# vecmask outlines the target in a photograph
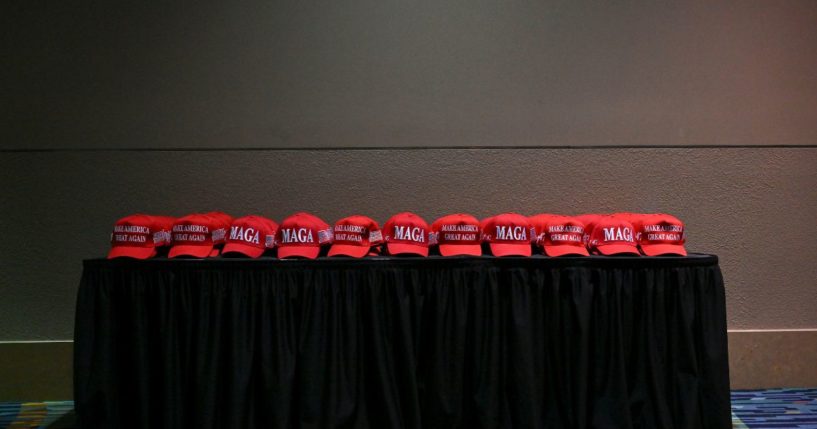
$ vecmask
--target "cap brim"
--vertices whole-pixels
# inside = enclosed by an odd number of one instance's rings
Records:
[[[632,245],[620,244],[612,244],[610,245],[604,245],[596,247],[599,252],[604,255],[628,254],[639,255],[640,254],[636,246]]]
[[[112,247],[107,256],[108,259],[123,257],[127,257],[137,259],[148,259],[154,257],[156,254],[156,249],[153,247],[139,247],[117,246],[116,247]]]
[[[489,243],[490,248],[493,256],[531,256],[532,252],[531,244],[519,244],[497,243]]]
[[[290,246],[286,247],[278,247],[278,257],[281,259],[302,257],[303,258],[312,259],[316,259],[320,253],[320,246]]]
[[[549,256],[555,256],[576,255],[589,256],[589,252],[587,250],[584,246],[566,245],[556,245],[552,246],[544,246],[543,249],[545,254]]]
[[[651,245],[641,245],[641,248],[644,254],[648,256],[656,256],[672,254],[672,255],[687,256],[687,251],[683,245],[663,244],[655,244]]]
[[[205,258],[211,255],[214,250],[213,246],[180,245],[179,245],[171,247],[171,248],[168,254],[168,258],[173,258],[181,256],[187,256],[199,258]]]
[[[428,256],[429,251],[428,247],[409,244],[401,243],[387,243],[386,247],[390,255],[407,254],[412,254],[422,256]]]
[[[482,256],[482,250],[481,245],[477,244],[439,244],[439,251],[442,256],[454,256],[461,255]]]
[[[264,253],[265,249],[240,243],[226,243],[220,254],[234,253],[238,253],[251,258],[258,258]]]
[[[333,244],[328,252],[328,256],[348,256],[357,258],[361,258],[365,256],[369,253],[369,247],[363,246],[352,245],[344,244]]]

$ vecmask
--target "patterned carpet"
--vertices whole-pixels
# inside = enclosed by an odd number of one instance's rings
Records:
[[[765,429],[770,428],[817,429],[817,389],[771,389],[769,390],[738,390],[732,391],[733,428]]]
[[[0,428],[47,428],[51,429],[72,428],[74,425],[71,411],[73,410],[73,401],[50,401],[48,402],[30,402],[26,403],[12,402],[0,402]]]
[[[784,428],[799,429],[817,429],[817,388],[809,389],[737,390],[732,392],[733,429],[780,429]],[[0,428],[34,428],[65,429],[74,428],[72,412],[73,401],[58,401],[56,402],[19,403],[0,402]]]

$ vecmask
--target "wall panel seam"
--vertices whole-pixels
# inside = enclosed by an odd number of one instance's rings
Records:
[[[817,148],[817,144],[812,145],[648,145],[621,145],[615,146],[607,145],[569,146],[407,146],[385,147],[286,147],[186,147],[158,148],[51,148],[29,149],[0,149],[0,153],[35,153],[94,152],[220,152],[233,151],[237,152],[246,151],[406,151],[429,150],[619,150],[642,149],[781,149],[812,149]]]

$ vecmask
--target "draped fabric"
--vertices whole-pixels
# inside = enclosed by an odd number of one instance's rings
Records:
[[[526,258],[458,257],[292,260],[86,260],[77,302],[75,333],[75,403],[81,428],[684,428],[731,428],[724,286],[715,256],[695,255],[683,258]]]

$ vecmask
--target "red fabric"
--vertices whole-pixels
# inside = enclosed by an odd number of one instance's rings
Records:
[[[225,239],[226,243],[221,254],[234,253],[238,253],[253,258],[258,258],[267,250],[275,247],[276,236],[278,228],[278,224],[272,220],[261,216],[251,215],[235,219],[232,223]]]
[[[531,244],[535,235],[527,217],[514,213],[505,213],[485,219],[482,223],[483,241],[488,243],[492,253],[495,256],[530,256],[532,252]]]
[[[354,215],[338,220],[333,227],[333,243],[329,251],[328,256],[348,256],[360,258],[366,256],[369,252],[372,246],[377,246],[383,242],[382,232],[377,222],[368,217],[360,215]]]
[[[684,246],[686,234],[685,227],[682,221],[672,215],[660,213],[662,214],[650,214],[640,216],[634,224],[636,231],[636,238],[640,248],[645,255],[652,256],[666,255],[669,254],[686,256],[687,252]]]
[[[431,225],[432,235],[431,244],[436,243],[441,255],[445,256],[466,255],[479,256],[482,254],[481,245],[481,233],[480,222],[473,216],[466,214],[451,214],[438,219]]]
[[[141,214],[135,214],[121,218],[115,224],[111,236],[111,248],[108,254],[107,258],[128,257],[138,259],[146,259],[155,256],[157,247],[168,246],[171,240],[170,232],[174,218],[163,216],[156,216]]]
[[[315,259],[320,253],[321,247],[332,243],[333,239],[332,234],[332,230],[328,224],[318,217],[306,212],[300,212],[292,215],[285,219],[279,226],[276,242],[278,243],[278,258],[304,257],[302,258]]]
[[[588,256],[589,254],[585,246],[585,241],[584,237],[585,231],[584,223],[577,219],[572,217],[552,214],[541,214],[529,218],[535,234],[535,243],[546,255],[551,256],[577,255]]]
[[[588,247],[593,253],[605,255],[624,254],[631,254],[638,255],[640,254],[636,245],[634,228],[631,222],[622,217],[614,216],[602,216],[594,224],[589,240]]]
[[[172,246],[168,255],[171,258],[182,256],[186,256],[202,258],[218,256],[219,248],[224,242],[227,230],[232,220],[230,216],[220,212],[211,212],[204,214],[191,214],[177,219],[172,228]]]
[[[424,219],[414,213],[406,212],[393,215],[384,225],[383,232],[383,237],[388,253],[392,255],[405,254],[411,254],[423,256],[428,256],[429,248],[430,228]]]

